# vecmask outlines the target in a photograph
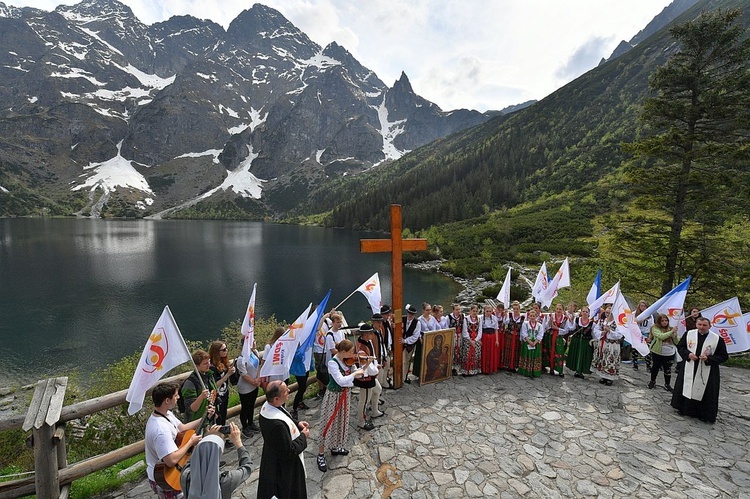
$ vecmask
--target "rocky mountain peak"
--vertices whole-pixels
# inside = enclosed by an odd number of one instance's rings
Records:
[[[116,0],[83,0],[79,3],[71,6],[63,5],[58,6],[54,11],[61,14],[70,20],[75,21],[75,20],[84,21],[90,19],[110,18],[114,17],[122,19],[127,18],[135,19],[135,17],[130,7]],[[80,19],[75,19],[76,15]]]
[[[399,79],[395,82],[393,86],[393,90],[396,91],[406,93],[414,93],[413,89],[409,80],[405,72],[403,70]]]
[[[9,6],[2,2],[0,2],[0,17],[12,18],[16,18],[21,17],[21,10],[13,6]]]
[[[246,45],[265,52],[276,52],[280,49],[288,52],[300,58],[309,58],[320,50],[320,47],[311,40],[278,11],[269,7],[259,4],[255,4],[250,8],[241,13],[231,22],[227,32],[227,39],[237,45]]]

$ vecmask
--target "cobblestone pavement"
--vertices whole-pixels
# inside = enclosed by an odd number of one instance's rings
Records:
[[[610,387],[599,384],[595,374],[578,380],[567,370],[565,378],[544,375],[536,380],[504,372],[488,376],[460,377],[421,387],[413,383],[399,390],[384,390],[386,417],[375,420],[378,427],[369,433],[352,427],[349,456],[327,456],[329,471],[321,474],[316,467],[314,443],[305,451],[309,498],[358,498],[571,497],[706,498],[713,497],[750,498],[750,384],[748,371],[735,368],[723,368],[719,418],[714,425],[679,416],[669,405],[671,395],[661,385],[650,391],[644,365],[639,371],[623,363],[620,380]],[[233,497],[256,498],[258,469]],[[318,430],[318,403],[312,399],[302,417],[311,423],[315,437]],[[152,496],[147,484],[142,484],[112,496],[120,498]],[[256,468],[260,462],[261,436],[245,440]],[[227,450],[228,468],[236,461],[236,453]]]

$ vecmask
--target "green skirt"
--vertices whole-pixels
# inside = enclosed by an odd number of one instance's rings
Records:
[[[577,373],[587,374],[591,374],[591,367],[593,356],[593,348],[590,344],[590,340],[579,334],[580,335],[575,335],[571,338],[566,362],[567,367]]]

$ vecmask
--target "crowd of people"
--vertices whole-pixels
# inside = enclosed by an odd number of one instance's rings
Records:
[[[566,367],[578,379],[597,372],[600,384],[611,386],[619,379],[625,342],[609,303],[593,315],[587,306],[557,304],[552,312],[544,313],[536,303],[524,312],[516,300],[507,311],[502,303],[470,306],[465,314],[460,304],[454,304],[450,314],[444,316],[442,306],[423,303],[420,312],[412,305],[405,306],[402,338],[394,338],[394,313],[387,304],[355,328],[344,327],[344,316],[334,310],[323,316],[313,346],[321,419],[316,423],[317,465],[321,473],[328,470],[326,451],[332,456],[347,456],[351,418],[361,431],[374,430],[373,420],[385,416],[383,390],[394,387],[393,352],[397,340],[403,346],[402,380],[408,384],[422,376],[431,380],[447,375],[450,364],[454,375],[469,376],[507,371],[534,378],[547,374],[564,378]],[[299,411],[307,409],[303,399],[309,373],[298,350],[289,372],[296,377],[300,387],[288,411],[289,388],[283,376],[260,377],[262,359],[254,345],[249,356],[230,361],[224,341],[212,342],[208,352],[197,350],[192,355],[197,370],[181,386],[164,382],[155,388],[152,395],[155,408],[146,428],[146,457],[150,485],[159,497],[226,497],[250,475],[250,463],[241,441],[259,432],[264,438],[257,497],[306,497],[303,451],[307,448],[312,426],[299,417]],[[728,358],[724,342],[710,330],[710,321],[700,316],[698,309],[692,309],[686,323],[689,331],[680,338],[666,315],[658,314],[637,323],[651,353],[643,357],[632,353],[632,369],[639,369],[639,360],[644,361],[650,372],[649,390],[655,387],[659,372],[663,372],[664,389],[672,393],[672,406],[681,413],[713,424],[718,413],[719,365]],[[195,447],[186,483],[184,470],[182,492],[165,488],[155,479],[153,469],[158,462],[172,467],[187,455]],[[240,427],[226,424],[229,384],[235,378],[241,404]],[[238,449],[239,468],[230,472],[219,473],[221,450],[234,446]],[[453,350],[440,335],[428,346],[423,343],[426,332],[453,329]],[[194,435],[181,446],[174,442],[178,431],[196,431],[205,426],[204,438]],[[258,415],[259,424],[254,423],[255,403],[261,386],[267,398]],[[172,412],[182,396],[186,423],[182,423]],[[671,384],[672,366],[677,354],[680,361],[676,385]],[[284,330],[278,329],[265,347],[265,355]],[[351,396],[353,387],[358,389],[358,402],[353,416]],[[432,348],[427,352],[424,369],[421,364],[423,348]],[[647,309],[648,303],[641,301],[635,313]]]

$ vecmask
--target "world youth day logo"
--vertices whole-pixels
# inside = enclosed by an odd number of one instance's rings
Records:
[[[150,374],[160,370],[163,368],[163,362],[169,351],[169,343],[164,328],[160,327],[153,331],[149,338],[149,352],[146,356],[145,363],[146,364],[142,369],[145,373]]]
[[[368,293],[372,293],[375,288],[376,288],[376,283],[373,281],[369,281],[365,287],[365,289]]]
[[[720,311],[715,314],[712,320],[712,324],[719,327],[728,328],[734,327],[738,325],[735,319],[741,317],[742,313],[736,312],[732,307],[726,306],[723,311]],[[748,330],[750,333],[750,326],[748,326]]]

